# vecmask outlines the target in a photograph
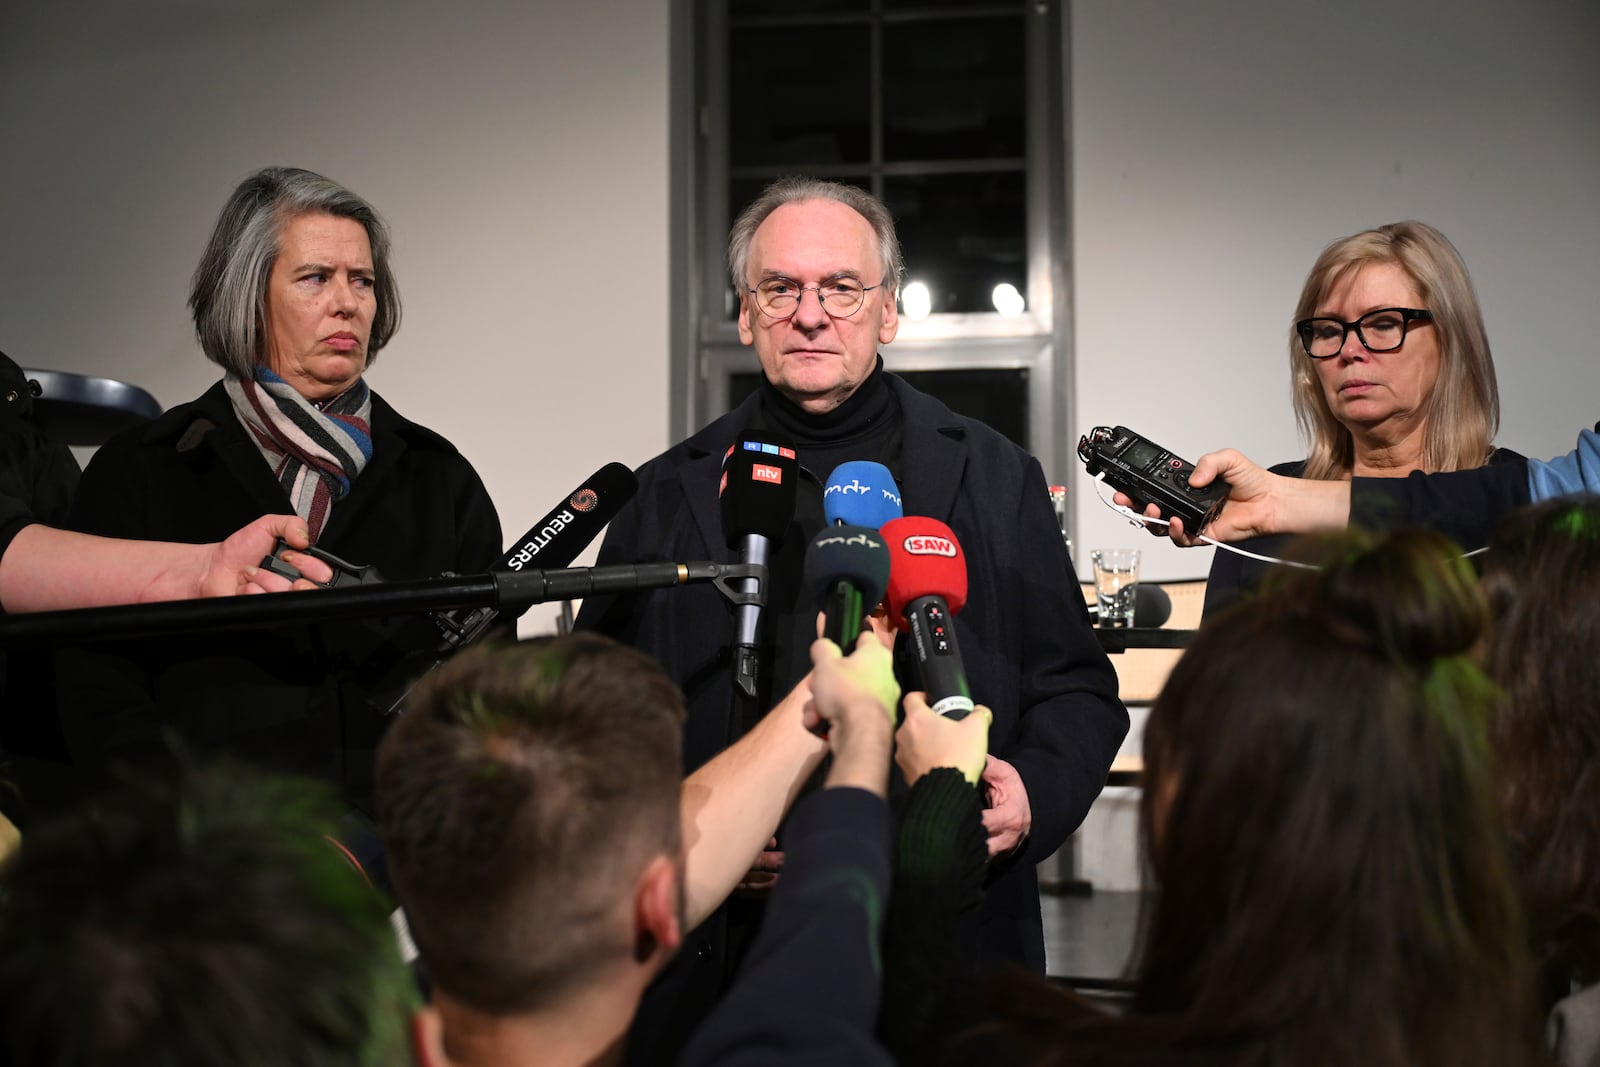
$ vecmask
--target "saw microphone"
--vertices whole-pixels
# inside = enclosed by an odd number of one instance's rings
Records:
[[[889,580],[890,556],[884,540],[876,530],[854,525],[840,525],[823,528],[808,545],[804,566],[804,581],[822,606],[824,617],[823,636],[832,641],[847,655],[853,652],[864,618],[881,600]]]
[[[756,576],[740,582],[747,601],[735,607],[734,678],[738,690],[753,701],[759,697],[759,639],[762,614],[768,594],[768,566],[772,547],[779,542],[794,519],[798,462],[793,445],[759,430],[747,430],[739,435],[724,455],[719,493],[722,528],[728,547],[738,552],[740,563],[760,568]]]
[[[828,478],[823,495],[823,506],[828,525],[843,524],[879,529],[887,522],[902,517],[903,511],[899,489],[887,467],[880,463],[867,461],[851,461],[838,465]]]
[[[903,517],[889,521],[880,532],[887,545],[891,561],[886,601],[892,621],[909,634],[922,687],[932,710],[951,719],[963,719],[974,707],[953,629],[953,616],[964,606],[967,594],[967,570],[965,557],[951,529],[940,521],[924,517]]]

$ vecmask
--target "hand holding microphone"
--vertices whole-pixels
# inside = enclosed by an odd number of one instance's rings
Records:
[[[976,705],[972,714],[959,721],[933,713],[922,694],[914,691],[905,695],[903,720],[896,734],[895,759],[908,785],[914,785],[926,772],[947,767],[957,769],[970,784],[977,787],[988,760],[988,732],[994,716],[986,706]]]
[[[807,728],[827,738],[833,759],[826,781],[828,787],[848,786],[866,789],[880,796],[885,795],[900,687],[893,674],[892,653],[871,635],[863,635],[847,658],[833,642],[821,638],[812,645],[811,700],[805,710],[803,720]]]

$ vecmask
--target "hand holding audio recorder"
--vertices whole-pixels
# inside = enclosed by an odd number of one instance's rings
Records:
[[[1090,475],[1103,475],[1107,484],[1134,500],[1137,511],[1152,503],[1157,505],[1163,518],[1180,518],[1188,534],[1199,534],[1221,508],[1229,493],[1230,485],[1219,478],[1203,488],[1191,486],[1189,480],[1195,466],[1123,426],[1109,427],[1094,427],[1079,441],[1078,454]]]

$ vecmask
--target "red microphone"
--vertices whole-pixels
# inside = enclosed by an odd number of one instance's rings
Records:
[[[953,617],[965,604],[967,593],[967,571],[964,554],[950,527],[937,520],[923,517],[903,517],[886,522],[879,532],[888,545],[891,562],[886,604],[894,624],[910,634],[920,680],[932,710],[951,719],[963,719],[974,707],[953,629]]]

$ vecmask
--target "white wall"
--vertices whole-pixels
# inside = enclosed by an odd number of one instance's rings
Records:
[[[338,0],[298,7],[253,0],[11,0],[0,14],[0,347],[24,364],[102,374],[142,384],[169,405],[199,394],[216,375],[194,347],[183,304],[188,276],[224,196],[247,171],[273,161],[320,169],[370,198],[393,223],[406,324],[370,374],[373,385],[403,411],[451,437],[484,474],[510,539],[605,459],[636,464],[668,444],[668,4],[655,0],[563,4],[484,0],[462,5]],[[1413,216],[1437,225],[1458,244],[1478,285],[1502,374],[1503,443],[1535,456],[1564,451],[1577,428],[1600,417],[1600,363],[1584,330],[1600,292],[1600,6],[1589,0],[1379,2],[1077,0],[1070,15],[1077,428],[1123,421],[1190,457],[1229,444],[1268,462],[1302,455],[1288,404],[1286,323],[1306,269],[1326,241],[1374,224]],[[1149,578],[1203,575],[1209,551],[1182,552],[1123,525],[1075,474],[1077,554],[1102,545],[1143,545]]]
[[[476,465],[497,504],[508,541],[527,528],[591,471],[613,458],[635,465],[667,445],[668,15],[662,0],[561,3],[325,0],[301,5],[245,0],[11,0],[0,7],[0,347],[23,365],[96,374],[139,383],[168,406],[193,398],[219,376],[194,343],[184,304],[189,276],[224,199],[241,177],[264,164],[293,164],[326,173],[371,200],[392,224],[405,325],[369,373],[369,382],[403,413],[443,433]],[[535,609],[533,623],[547,629],[549,613]]]
[[[1600,7],[1591,0],[1480,0],[1186,3],[1179,0],[1078,0],[1072,7],[1071,46],[1077,428],[1122,422],[1188,457],[1229,445],[1267,464],[1303,456],[1289,401],[1287,331],[1299,289],[1315,256],[1330,240],[1385,222],[1415,217],[1441,229],[1458,247],[1477,285],[1499,371],[1503,416],[1499,443],[1535,457],[1565,452],[1579,429],[1600,419],[1600,357],[1590,331],[1600,288]],[[1073,483],[1081,570],[1093,546],[1143,545],[1146,577],[1203,576],[1211,549],[1181,551],[1131,528],[1094,500],[1092,483],[1079,470]]]
[[[1600,63],[1600,6],[1588,0],[1380,2],[1076,0],[1070,26],[1074,238],[1076,425],[1126,424],[1190,458],[1227,445],[1267,463],[1303,456],[1290,405],[1287,341],[1290,317],[1310,263],[1329,241],[1383,223],[1414,217],[1437,226],[1455,243],[1474,278],[1497,359],[1502,405],[1500,443],[1535,457],[1564,452],[1579,429],[1600,419],[1600,360],[1587,328],[1600,295]],[[1086,576],[1089,548],[1143,546],[1146,578],[1202,577],[1212,550],[1180,550],[1130,527],[1095,501],[1093,482],[1075,473],[1077,560]],[[1129,790],[1107,790],[1080,834],[1082,874],[1101,889],[1137,888],[1136,803]],[[1140,751],[1138,710],[1124,751]]]

